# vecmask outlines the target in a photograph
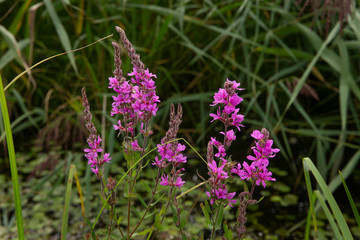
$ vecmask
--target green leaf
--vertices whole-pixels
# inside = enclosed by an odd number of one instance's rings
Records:
[[[10,47],[7,52],[3,54],[2,55],[0,59],[0,70],[2,69],[9,63],[17,57],[16,51],[15,53]],[[29,45],[30,41],[29,39],[23,39],[25,40],[21,40],[18,42],[18,46],[20,51],[22,50]]]
[[[0,104],[2,112],[2,116],[5,128],[7,144],[8,153],[9,155],[10,167],[13,189],[13,194],[15,206],[15,211],[17,227],[18,237],[20,240],[24,240],[24,233],[23,222],[21,202],[19,182],[17,166],[13,139],[10,122],[6,99],[1,76],[0,74]]]
[[[84,218],[86,222],[90,229],[92,238],[94,240],[96,240],[96,236],[94,230],[93,230],[91,222],[88,220],[86,216],[84,216]]]
[[[309,171],[311,171],[317,182],[325,198],[329,204],[332,211],[343,236],[344,239],[348,240],[352,240],[353,238],[349,228],[342,213],[329,189],[321,175],[315,166],[309,158],[304,158],[303,160],[304,172],[306,177],[309,181]],[[307,183],[308,191],[312,189],[308,185],[308,180]]]
[[[224,207],[222,203],[218,205],[219,210],[218,210],[219,212],[215,221],[215,229],[217,230],[221,228],[222,224],[223,217],[223,213]]]
[[[201,202],[200,206],[204,214],[206,221],[206,222],[209,227],[209,229],[212,229],[212,224],[210,218],[210,216],[208,212],[202,203]]]
[[[341,176],[342,182],[347,195],[349,201],[353,212],[358,226],[360,230],[360,218],[359,213],[357,209],[356,204],[354,202],[350,192],[344,179],[341,172],[339,170],[339,175]]]
[[[106,205],[105,206],[109,211],[111,208],[111,207],[107,201],[106,202],[106,198],[105,200],[100,192],[99,191],[99,195],[102,203]]]
[[[140,195],[141,194],[136,194],[137,197],[141,203],[144,207],[145,208],[147,208],[147,205],[144,200]]]
[[[76,171],[76,166],[72,164],[70,167],[69,173],[66,190],[65,197],[64,207],[62,223],[61,240],[66,239],[68,226],[69,207],[70,207],[71,194],[72,188],[73,178]]]
[[[289,53],[289,51],[295,56],[298,58],[307,60],[311,60],[312,59],[312,55],[300,50],[294,49],[289,49],[286,51],[285,49],[281,48],[260,47],[257,47],[256,50],[257,51],[263,52],[267,54],[269,54],[277,56],[281,56],[292,57]]]
[[[341,170],[343,178],[346,179],[350,176],[352,172],[356,169],[357,165],[360,160],[360,150],[358,150],[351,158],[347,163],[346,166]],[[330,191],[333,192],[336,190],[341,183],[341,177],[342,176],[338,175],[330,182],[329,187]]]
[[[232,231],[231,231],[226,223],[224,223],[223,227],[224,233],[224,237],[228,240],[233,239]]]
[[[174,203],[170,203],[170,205],[173,215],[174,222],[175,224],[179,222],[178,214],[176,209],[174,205],[172,204]]]
[[[257,204],[261,202],[265,197],[266,196],[262,196],[259,200],[257,200],[256,204],[257,202]]]
[[[152,190],[148,184],[147,185],[146,181],[142,180],[141,182],[149,194],[152,194]]]
[[[181,228],[183,229],[187,221],[187,219],[183,219],[182,221],[181,219]]]
[[[138,233],[138,235],[146,235],[151,232],[152,232],[152,229],[146,229]]]
[[[46,6],[47,11],[48,11],[55,28],[56,31],[60,41],[65,51],[67,51],[67,52],[72,50],[69,37],[65,29],[58,16],[51,0],[44,0],[44,2]],[[67,55],[76,73],[77,74],[78,74],[78,70],[76,65],[75,58],[73,53],[67,53]]]
[[[159,229],[160,221],[160,217],[162,213],[164,210],[165,206],[163,206],[161,210],[162,211],[158,211],[160,212],[156,213],[155,217],[155,222],[154,220],[155,224],[154,222],[155,229]]]
[[[339,229],[334,220],[334,218],[327,206],[321,194],[318,190],[315,190],[314,192],[321,205],[326,216],[329,221],[330,225],[333,230],[336,237],[336,239],[342,239],[342,237],[339,231]]]
[[[290,107],[295,101],[302,88],[311,72],[312,69],[315,65],[318,60],[332,40],[336,37],[338,32],[340,28],[340,24],[338,23],[337,23],[329,34],[327,38],[321,45],[317,53],[310,63],[309,64],[304,72],[292,93],[290,99],[287,104],[282,114],[278,120],[274,128],[275,129],[279,126],[283,119],[286,113],[289,109]],[[303,26],[304,25],[298,24],[299,26]]]
[[[205,206],[205,207],[208,213],[211,214],[212,212],[209,204],[207,200],[206,199],[204,200]]]
[[[117,225],[120,225],[121,221],[123,220],[124,216],[120,216],[117,220]]]

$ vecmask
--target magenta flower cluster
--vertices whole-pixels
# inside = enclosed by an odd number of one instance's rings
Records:
[[[239,88],[240,84],[234,81],[229,81],[228,78],[224,85],[224,88],[220,88],[218,92],[214,96],[214,102],[209,106],[214,106],[218,105],[217,113],[215,114],[211,113],[210,116],[214,119],[210,122],[216,121],[214,120],[219,120],[224,123],[225,127],[234,126],[240,131],[240,127],[244,126],[240,123],[244,120],[244,116],[238,113],[240,109],[235,107],[240,104],[243,100],[243,98],[239,97],[236,91],[239,90],[244,90],[241,88]],[[231,142],[226,142],[228,147]],[[229,133],[224,134],[225,136]]]
[[[165,135],[161,140],[161,144],[157,144],[159,156],[156,156],[152,165],[158,166],[159,173],[163,170],[169,166],[171,167],[170,173],[167,175],[163,174],[161,177],[160,185],[176,187],[180,189],[185,183],[182,179],[182,173],[185,169],[180,166],[187,162],[187,157],[181,153],[186,149],[185,145],[181,144],[176,140],[176,136],[180,125],[182,121],[182,108],[180,104],[178,104],[177,114],[175,112],[175,106],[171,103],[170,110],[170,115],[169,128]]]
[[[155,165],[159,168],[165,168],[170,165],[172,166],[171,172],[167,175],[163,174],[161,178],[160,185],[167,186],[174,186],[180,188],[184,185],[185,181],[182,180],[181,176],[184,169],[180,167],[180,165],[187,162],[187,158],[181,152],[185,151],[186,146],[179,143],[174,143],[176,144],[170,143],[166,144],[162,141],[158,146],[158,150],[160,158],[156,155],[153,165]]]
[[[228,205],[232,207],[236,200],[234,198],[236,192],[229,192],[226,184],[226,180],[229,176],[230,166],[227,159],[226,148],[230,146],[232,142],[236,139],[236,135],[233,129],[229,129],[229,127],[234,127],[240,131],[240,127],[244,127],[241,123],[244,119],[244,115],[238,114],[239,110],[238,105],[244,100],[238,96],[237,91],[244,89],[239,88],[240,84],[234,81],[227,80],[224,85],[224,88],[220,88],[218,92],[214,96],[214,100],[211,106],[218,106],[217,110],[217,114],[209,114],[213,119],[211,122],[218,120],[224,124],[225,130],[219,133],[223,135],[223,142],[218,141],[217,139],[212,137],[208,145],[208,154],[207,158],[208,162],[208,173],[210,177],[208,182],[209,186],[209,191],[205,192],[210,199],[210,203],[213,204],[217,200],[221,200],[225,202],[225,206]],[[218,151],[213,155],[213,150],[214,146]],[[218,161],[214,160],[218,157]]]
[[[255,156],[249,155],[248,154],[247,159],[252,161],[249,167],[247,162],[243,161],[243,169],[241,169],[241,165],[239,163],[237,167],[230,171],[239,175],[242,180],[252,180],[258,185],[262,184],[265,189],[266,185],[266,181],[275,181],[276,179],[271,177],[272,173],[266,168],[269,164],[269,158],[272,158],[281,150],[277,148],[272,148],[273,140],[269,139],[269,132],[264,128],[261,132],[258,130],[254,130],[251,135],[255,140],[255,145],[252,149]]]
[[[272,148],[273,141],[269,139],[269,133],[265,128],[261,132],[255,129],[251,135],[256,140],[255,145],[252,149],[255,156],[247,155],[247,159],[252,161],[250,167],[247,162],[239,163],[229,161],[226,150],[232,143],[236,139],[236,135],[233,129],[228,128],[233,127],[240,131],[240,127],[244,126],[240,123],[244,120],[244,116],[238,113],[240,109],[237,106],[244,100],[238,96],[237,91],[243,89],[239,88],[240,84],[233,81],[226,80],[224,88],[220,88],[218,92],[214,94],[214,100],[211,106],[218,106],[216,114],[211,113],[212,121],[219,120],[224,124],[225,131],[219,133],[224,136],[223,143],[212,137],[209,142],[208,151],[208,173],[210,177],[208,181],[209,189],[206,193],[210,200],[211,205],[217,200],[225,201],[225,205],[233,206],[236,202],[233,198],[237,192],[229,192],[226,184],[230,174],[237,174],[243,180],[251,180],[257,185],[261,184],[266,188],[266,181],[275,181],[275,178],[271,178],[272,174],[267,168],[269,164],[269,158],[273,158],[280,150],[276,148]],[[213,154],[213,147],[217,148],[217,152]],[[218,157],[218,161],[214,160]]]
[[[84,149],[85,155],[85,156],[88,160],[88,164],[90,165],[92,171],[99,177],[99,168],[105,163],[110,163],[111,158],[109,157],[111,153],[105,153],[102,157],[97,153],[101,153],[103,150],[100,145],[100,144],[102,140],[99,135],[98,137],[97,135],[97,140],[95,137],[93,141],[89,141],[88,143],[90,148],[88,148]]]
[[[123,78],[121,79],[114,77],[109,77],[109,88],[113,89],[118,94],[113,97],[111,116],[118,114],[123,116],[122,121],[118,120],[118,125],[114,125],[114,129],[121,132],[130,133],[133,138],[135,134],[134,131],[136,125],[140,120],[141,124],[141,132],[144,133],[146,132],[145,126],[153,116],[155,116],[158,109],[157,105],[160,101],[159,98],[156,94],[155,88],[156,88],[153,78],[157,78],[155,74],[150,73],[148,69],[144,70],[133,68],[132,72],[127,75],[131,77],[130,81]]]

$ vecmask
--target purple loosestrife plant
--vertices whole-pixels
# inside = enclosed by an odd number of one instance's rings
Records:
[[[211,113],[212,121],[219,120],[224,124],[224,131],[219,133],[224,136],[222,142],[212,137],[208,144],[207,155],[209,180],[207,182],[208,190],[205,194],[210,198],[211,210],[208,212],[211,216],[209,221],[212,226],[212,230],[211,239],[214,239],[216,229],[221,228],[218,224],[222,219],[218,220],[222,212],[222,208],[228,206],[233,207],[237,200],[234,199],[236,192],[229,192],[227,187],[229,178],[232,174],[236,174],[243,180],[253,181],[250,193],[245,191],[239,194],[237,223],[234,228],[240,240],[246,232],[246,209],[248,205],[256,203],[256,200],[252,200],[255,185],[261,185],[266,188],[266,181],[276,181],[272,177],[272,173],[266,168],[269,164],[269,158],[273,158],[280,150],[276,148],[272,148],[273,141],[269,139],[269,132],[264,128],[262,131],[254,130],[251,135],[255,140],[255,145],[252,149],[254,154],[246,157],[251,161],[250,167],[246,161],[241,164],[230,160],[230,156],[228,156],[226,150],[236,138],[235,130],[229,127],[235,127],[239,132],[243,126],[241,123],[244,119],[243,115],[239,114],[240,109],[237,106],[244,100],[238,96],[237,91],[243,90],[238,82],[227,80],[224,85],[214,96],[214,100],[211,106],[218,106],[216,114]],[[214,146],[218,150],[214,155]]]
[[[155,197],[158,192],[158,185],[163,185],[168,192],[165,203],[166,207],[155,216],[155,224],[151,227],[149,238],[154,231],[154,235],[163,221],[170,206],[174,217],[175,225],[179,228],[182,239],[186,239],[184,232],[185,219],[181,219],[181,210],[179,205],[178,198],[204,183],[200,184],[178,196],[176,194],[185,184],[183,177],[185,170],[183,166],[188,160],[184,153],[186,147],[176,138],[182,119],[183,110],[180,104],[176,108],[172,103],[170,107],[170,115],[169,128],[165,135],[157,146],[158,153],[154,158],[149,160],[152,166],[156,167],[157,173],[153,188],[146,186],[150,196],[147,203],[136,190],[135,186],[143,168],[142,161],[150,152],[146,153],[148,138],[152,135],[151,120],[157,114],[159,98],[156,94],[155,75],[150,72],[141,61],[139,56],[121,28],[115,27],[132,63],[133,67],[131,72],[124,76],[121,67],[122,63],[119,45],[113,41],[115,68],[113,72],[114,76],[109,78],[109,87],[114,93],[111,111],[111,116],[117,117],[117,123],[113,127],[121,138],[124,154],[128,169],[117,184],[116,178],[110,177],[106,180],[102,173],[102,167],[111,161],[110,154],[105,152],[101,145],[102,140],[98,134],[92,120],[89,103],[84,88],[82,92],[86,126],[90,133],[87,140],[89,147],[84,149],[85,156],[92,170],[100,181],[103,199],[109,210],[108,240],[114,227],[120,231],[122,239],[132,239],[150,210],[158,207]],[[201,205],[207,222],[211,229],[211,239],[215,239],[215,231],[221,227],[223,216],[223,210],[226,206],[233,207],[238,206],[237,221],[233,228],[239,238],[245,237],[246,232],[246,210],[248,205],[258,203],[252,199],[255,187],[261,185],[265,188],[268,181],[276,181],[268,169],[270,159],[274,157],[280,150],[272,147],[273,142],[269,137],[269,132],[265,129],[253,131],[251,135],[255,140],[251,155],[241,164],[232,160],[228,153],[228,149],[236,139],[236,133],[241,131],[244,116],[240,112],[239,104],[244,100],[237,93],[242,90],[239,83],[227,79],[223,87],[216,92],[210,105],[216,107],[216,113],[211,113],[212,122],[217,121],[222,123],[224,127],[219,133],[220,138],[211,137],[207,147],[207,165],[209,178],[203,181],[207,186],[206,195],[210,203],[205,199],[205,207]],[[121,213],[120,219],[116,215],[117,205],[116,188],[122,179],[126,179],[124,196],[127,200],[127,214]],[[237,196],[237,192],[230,191],[230,185],[232,177],[238,177],[245,182],[251,182],[251,190],[242,192]],[[145,206],[145,210],[140,213],[138,209],[132,210],[132,206],[137,199]],[[135,222],[131,218],[135,212],[139,219]],[[123,217],[128,218],[120,224],[119,222]]]
[[[156,88],[154,79],[156,75],[149,72],[141,61],[132,44],[127,38],[124,30],[116,26],[116,30],[119,34],[125,48],[131,60],[133,67],[133,71],[128,74],[129,81],[124,77],[121,68],[120,48],[114,41],[112,44],[115,52],[114,59],[115,64],[114,77],[109,77],[109,88],[113,89],[116,94],[113,98],[111,116],[119,116],[118,124],[114,125],[114,129],[120,132],[118,134],[123,136],[123,145],[125,154],[130,170],[128,174],[128,205],[127,228],[128,238],[130,238],[134,232],[139,226],[143,219],[136,226],[132,232],[130,228],[131,209],[131,199],[136,183],[137,178],[142,169],[142,159],[145,153],[148,138],[152,133],[150,124],[152,117],[156,116],[158,108],[157,105],[160,101],[156,93]],[[135,175],[131,170],[138,159],[141,159],[139,163]],[[143,140],[139,142],[137,138],[137,128]],[[140,151],[140,155],[136,154]],[[145,216],[147,209],[144,215]]]

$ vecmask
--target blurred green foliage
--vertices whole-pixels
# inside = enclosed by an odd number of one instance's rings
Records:
[[[155,134],[154,139],[159,139],[167,129],[169,103],[181,102],[184,107],[184,120],[179,133],[200,150],[205,148],[209,137],[220,131],[220,126],[209,124],[209,119],[211,97],[227,78],[238,81],[245,89],[242,96],[245,100],[240,111],[245,115],[245,130],[238,135],[238,140],[230,151],[237,160],[242,161],[249,150],[250,141],[249,134],[252,129],[264,127],[270,129],[275,146],[280,148],[282,159],[273,164],[288,173],[282,179],[292,184],[273,186],[279,192],[269,199],[284,207],[293,205],[298,199],[293,195],[301,182],[302,172],[300,159],[304,156],[311,156],[324,179],[332,186],[331,191],[335,191],[341,182],[337,174],[337,169],[342,169],[344,178],[355,177],[354,171],[360,158],[360,86],[360,14],[359,3],[354,2],[341,30],[335,14],[330,31],[325,32],[325,21],[317,11],[328,11],[322,7],[314,11],[308,7],[299,15],[302,8],[290,0],[262,1],[258,0],[230,1],[159,1],[115,1],[55,0],[56,1],[0,1],[0,72],[3,78],[4,86],[24,70],[47,57],[84,46],[113,33],[112,41],[118,41],[114,26],[119,26],[123,28],[147,67],[157,75],[157,92],[162,101],[157,117],[154,122]],[[107,152],[117,153],[119,148],[109,113],[112,98],[106,86],[113,69],[113,52],[109,38],[86,49],[50,60],[31,70],[8,89],[7,94],[16,150],[29,155],[29,162],[41,172],[45,161],[38,161],[39,154],[49,154],[55,151],[64,156],[64,151],[81,152],[87,135],[81,116],[82,109],[80,91],[82,87],[86,87],[98,130],[106,129]],[[130,70],[130,62],[123,51],[124,74]],[[1,161],[0,174],[8,173],[7,161]],[[0,142],[5,143],[4,126],[0,125]],[[59,163],[53,163],[43,168],[56,169]],[[115,163],[121,160],[121,153],[112,157]],[[0,151],[0,157],[4,159],[6,151]]]

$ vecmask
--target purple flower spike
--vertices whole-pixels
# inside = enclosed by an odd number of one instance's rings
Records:
[[[208,145],[208,151],[207,155],[209,172],[208,173],[210,177],[208,181],[210,190],[206,194],[211,198],[210,203],[213,204],[217,200],[225,201],[226,202],[225,206],[229,205],[231,208],[236,201],[232,199],[236,194],[236,192],[228,193],[226,185],[226,180],[229,176],[230,173],[240,173],[241,166],[238,162],[237,167],[234,167],[234,163],[229,160],[229,157],[226,152],[226,149],[231,146],[232,142],[237,139],[234,129],[228,129],[231,127],[235,127],[239,132],[241,127],[243,127],[242,123],[244,119],[244,115],[238,114],[240,110],[238,106],[243,100],[236,92],[244,89],[238,87],[241,85],[235,81],[227,80],[224,85],[224,88],[220,88],[217,93],[214,94],[214,100],[209,106],[218,106],[216,113],[209,113],[212,118],[211,122],[218,120],[224,124],[225,131],[220,132],[224,137],[223,141],[218,141],[216,138],[212,137]],[[213,146],[218,151],[214,154]],[[215,160],[214,157],[218,159],[218,164]]]

